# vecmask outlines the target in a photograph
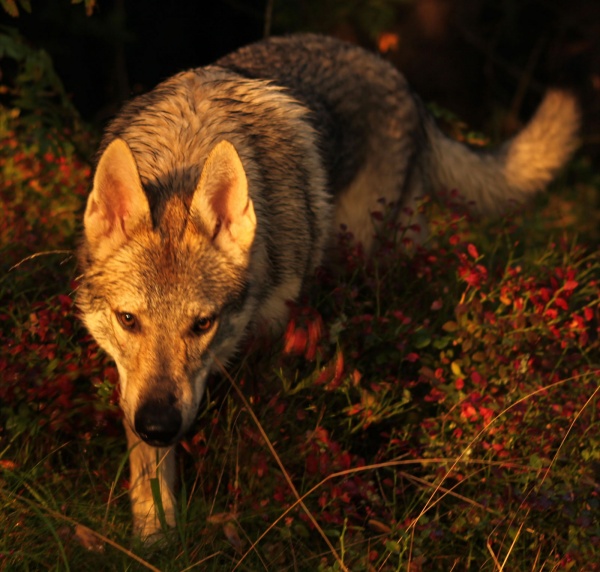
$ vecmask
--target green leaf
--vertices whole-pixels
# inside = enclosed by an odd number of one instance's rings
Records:
[[[19,16],[19,11],[16,3],[15,0],[0,0],[0,4],[1,3],[3,8],[10,16],[15,17],[15,18]]]
[[[422,330],[415,333],[413,337],[413,346],[417,349],[422,349],[430,345],[431,341],[431,338],[428,332]]]
[[[457,377],[463,378],[465,376],[461,369],[461,365],[459,361],[453,361],[451,364],[451,370],[453,374]]]
[[[442,327],[443,330],[450,333],[454,332],[458,330],[458,324],[454,321],[447,321]]]
[[[533,468],[538,470],[543,468],[545,464],[543,459],[536,454],[535,453],[530,456],[529,461],[529,465]]]
[[[162,528],[167,529],[168,527],[161,495],[159,479],[157,478],[151,478],[150,483],[151,491],[158,518]]]
[[[439,350],[445,349],[453,340],[454,339],[450,336],[445,336],[438,339],[434,340],[432,344],[434,348],[438,349]]]
[[[385,544],[386,549],[390,552],[398,554],[400,553],[400,544],[396,541],[388,540]]]

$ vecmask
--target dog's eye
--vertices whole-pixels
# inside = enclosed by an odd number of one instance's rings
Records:
[[[201,317],[196,319],[192,325],[191,329],[191,333],[197,336],[201,335],[205,333],[213,327],[214,321],[214,317]]]
[[[136,331],[139,327],[137,319],[134,315],[128,312],[117,312],[116,315],[118,321],[123,328],[128,331]]]

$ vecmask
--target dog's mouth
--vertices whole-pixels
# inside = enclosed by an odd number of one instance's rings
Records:
[[[141,439],[147,444],[153,447],[158,448],[166,448],[176,444],[178,441],[178,439],[172,440],[174,441],[165,442],[154,439],[144,437],[143,435],[140,435]]]

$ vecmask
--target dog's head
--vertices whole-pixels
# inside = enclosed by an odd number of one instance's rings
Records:
[[[187,199],[176,195],[162,202],[159,209],[150,208],[132,150],[122,139],[115,139],[105,150],[99,161],[84,217],[84,240],[80,254],[83,273],[78,300],[86,326],[101,346],[115,359],[120,375],[121,405],[128,423],[145,442],[157,446],[165,446],[177,441],[190,426],[197,412],[209,372],[218,362],[225,363],[235,350],[253,314],[252,300],[248,294],[248,270],[256,228],[254,205],[249,196],[246,174],[236,150],[226,141],[217,144],[206,159],[198,184]]]

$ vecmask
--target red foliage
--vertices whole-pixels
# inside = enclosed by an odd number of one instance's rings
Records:
[[[6,351],[0,358],[0,374],[4,380],[0,387],[0,402],[25,414],[21,406],[26,405],[28,411],[35,412],[38,426],[46,426],[51,430],[75,435],[82,431],[86,432],[110,425],[117,418],[116,405],[118,398],[116,389],[117,375],[116,371],[89,336],[84,334],[75,316],[72,298],[60,293],[44,302],[33,303],[28,319],[24,323],[15,324],[9,316],[16,310],[14,304],[9,304],[7,313],[1,316],[0,343]],[[99,387],[108,383],[113,388],[105,403],[99,402],[94,386]]]

